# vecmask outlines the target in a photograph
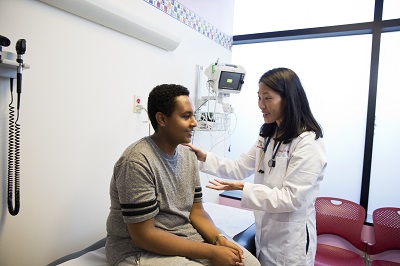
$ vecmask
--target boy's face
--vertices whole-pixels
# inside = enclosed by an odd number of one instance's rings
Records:
[[[166,117],[166,125],[164,128],[164,132],[173,144],[190,143],[193,135],[193,131],[197,124],[194,115],[194,108],[193,104],[191,100],[188,96],[182,95],[176,98],[175,103],[175,108],[173,112],[170,117]]]

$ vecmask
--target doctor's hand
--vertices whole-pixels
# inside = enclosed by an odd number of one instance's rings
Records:
[[[213,180],[209,180],[209,182],[210,184],[205,187],[216,190],[243,190],[244,184],[244,182],[242,181],[228,181],[215,179]]]
[[[185,144],[182,145],[188,146],[191,150],[195,152],[196,155],[198,160],[204,162],[206,161],[206,153],[204,152],[199,148],[189,143]]]

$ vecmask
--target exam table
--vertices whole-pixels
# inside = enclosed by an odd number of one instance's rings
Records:
[[[254,214],[250,211],[231,207],[208,202],[204,202],[203,205],[205,209],[209,214],[213,220],[215,224],[224,234],[232,239],[255,255],[255,241],[254,239],[255,233]],[[67,266],[109,266],[105,254],[105,250],[106,236],[87,247],[76,252],[68,254],[62,257],[57,259],[46,266],[54,266],[58,265]]]

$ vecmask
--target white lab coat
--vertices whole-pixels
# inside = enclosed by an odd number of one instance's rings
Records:
[[[281,145],[276,156],[276,167],[268,167],[268,162],[272,156],[275,142],[272,138],[260,167],[265,173],[255,172],[266,140],[262,137],[258,137],[256,144],[245,154],[241,155],[240,159],[236,161],[219,157],[212,153],[207,153],[206,162],[200,162],[200,171],[223,178],[236,179],[240,180],[254,174],[254,183],[245,183],[241,202],[241,206],[254,210],[256,225],[256,242],[257,256],[263,266],[278,265],[302,265],[313,266],[316,252],[316,221],[314,204],[319,192],[319,184],[323,178],[324,170],[327,164],[325,148],[321,138],[316,141],[314,132],[304,132],[290,143]],[[306,255],[307,242],[308,250]]]

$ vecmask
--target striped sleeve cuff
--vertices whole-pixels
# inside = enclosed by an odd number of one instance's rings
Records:
[[[140,203],[132,204],[134,203],[128,204],[121,204],[120,203],[123,216],[135,217],[139,217],[147,215],[152,213],[156,211],[159,207],[157,202],[156,199],[154,199],[149,201]]]
[[[194,201],[197,202],[202,200],[202,189],[199,185],[199,187],[196,187],[195,190],[194,197]]]

